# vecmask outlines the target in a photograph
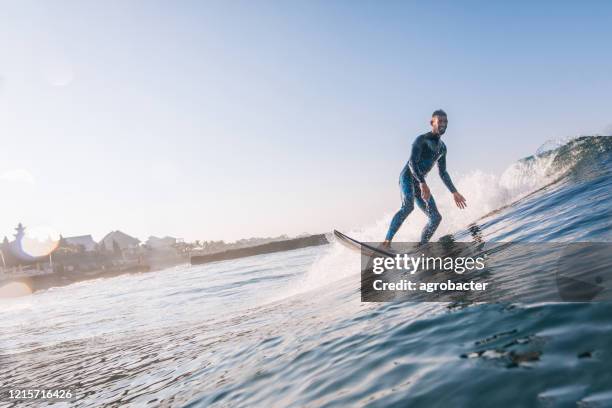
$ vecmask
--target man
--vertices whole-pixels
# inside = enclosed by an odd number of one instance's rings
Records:
[[[425,177],[437,161],[440,177],[453,196],[456,204],[460,209],[466,208],[466,200],[455,188],[446,169],[446,146],[441,140],[441,136],[445,133],[448,122],[446,113],[442,110],[436,110],[432,115],[431,124],[432,130],[425,134],[418,136],[413,144],[410,158],[400,175],[399,181],[402,198],[402,207],[395,215],[392,220],[383,245],[388,247],[396,233],[406,218],[413,211],[415,199],[420,209],[425,212],[430,220],[423,230],[421,237],[421,243],[428,242],[437,228],[442,218],[437,208],[433,197],[425,181]]]

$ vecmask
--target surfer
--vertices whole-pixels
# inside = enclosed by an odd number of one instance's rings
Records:
[[[440,223],[442,218],[436,206],[434,199],[424,178],[437,161],[440,177],[445,185],[453,195],[456,205],[462,209],[466,207],[466,200],[455,188],[446,169],[446,156],[447,150],[445,145],[441,140],[441,136],[445,133],[448,122],[446,113],[442,110],[436,110],[432,115],[431,124],[433,130],[417,137],[413,144],[410,159],[401,172],[399,182],[402,199],[402,206],[392,219],[383,245],[388,247],[396,233],[406,218],[414,210],[414,200],[420,208],[428,216],[429,220],[422,232],[421,243],[425,243],[429,241]]]

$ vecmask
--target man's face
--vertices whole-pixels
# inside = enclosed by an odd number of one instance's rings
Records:
[[[445,132],[448,124],[448,120],[446,116],[439,116],[437,115],[432,117],[431,121],[432,131],[434,134],[443,135]]]

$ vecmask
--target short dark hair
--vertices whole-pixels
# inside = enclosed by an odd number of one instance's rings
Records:
[[[447,115],[445,111],[441,109],[437,109],[439,110],[435,110],[432,114],[432,118],[436,116],[442,116],[446,117]]]

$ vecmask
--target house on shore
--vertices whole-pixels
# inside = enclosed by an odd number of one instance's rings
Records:
[[[107,251],[113,251],[118,249],[125,253],[135,253],[139,251],[140,247],[140,240],[134,237],[132,237],[118,230],[109,233],[101,240],[99,244],[101,248],[105,249]]]
[[[93,239],[91,235],[84,235],[80,236],[68,237],[63,237],[64,242],[69,246],[80,249],[84,252],[92,252],[97,250],[97,243]]]

